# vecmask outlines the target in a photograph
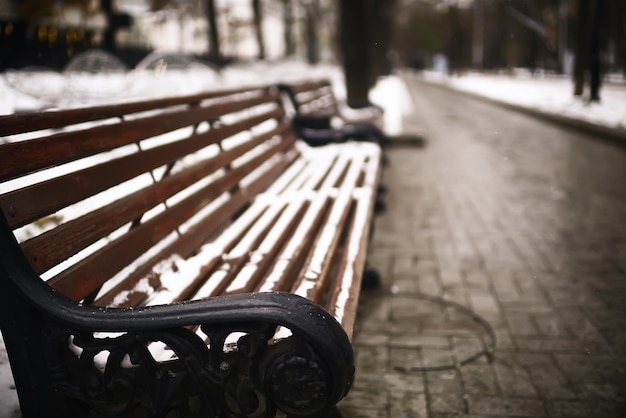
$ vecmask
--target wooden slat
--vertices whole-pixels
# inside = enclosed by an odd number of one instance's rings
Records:
[[[216,119],[226,114],[245,109],[256,105],[275,102],[277,95],[268,93],[261,96],[203,107],[195,107],[181,111],[170,112],[133,120],[99,126],[78,131],[66,132],[47,136],[43,138],[4,144],[0,148],[0,160],[4,162],[0,167],[0,180],[6,180],[96,154],[145,139],[190,126],[209,120]]]
[[[160,182],[143,189],[79,218],[68,222],[23,243],[22,248],[25,254],[38,273],[42,273],[57,264],[104,237],[123,225],[137,218],[150,209],[219,169],[227,166],[230,161],[244,154],[253,148],[285,130],[286,126],[282,125],[275,129],[214,157],[198,163],[164,179]],[[243,174],[247,172],[239,171]]]
[[[327,192],[316,193],[316,194],[303,217],[292,237],[283,250],[276,258],[271,270],[263,282],[256,290],[260,292],[285,291],[289,291],[293,288],[294,283],[303,267],[305,260],[313,245],[317,233],[321,228],[325,219],[327,218],[331,200]]]
[[[224,256],[224,261],[220,267],[209,280],[219,282],[217,289],[219,293],[229,294],[238,293],[245,291],[239,287],[233,287],[233,282],[243,267],[249,260],[250,254],[258,246],[265,236],[270,230],[287,206],[285,201],[271,204],[268,208],[252,227],[230,252]]]
[[[81,300],[95,291],[107,280],[170,233],[221,194],[231,189],[245,174],[250,172],[277,153],[282,151],[287,141],[282,143],[268,150],[236,169],[228,172],[223,177],[204,187],[187,198],[146,222],[136,227],[120,238],[61,273],[48,282],[62,293],[75,300]]]
[[[274,262],[289,236],[293,234],[297,224],[304,214],[308,205],[305,199],[299,198],[295,198],[290,200],[287,206],[282,212],[279,218],[275,220],[271,228],[260,237],[262,239],[255,248],[249,248],[247,252],[246,263],[240,270],[235,278],[226,290],[226,294],[252,292],[258,287],[259,283],[270,267]]]
[[[122,237],[114,241],[53,278],[48,283],[63,294],[74,300],[79,301],[96,291],[111,277],[172,232],[183,222],[188,219],[214,199],[237,183],[237,179],[232,176],[224,177],[204,188],[195,194],[144,223],[131,230]]]
[[[321,103],[334,102],[334,98],[331,92],[324,90],[316,90],[316,91],[299,94],[297,97],[299,105],[302,107],[309,105],[312,103],[319,102]]]
[[[306,91],[314,90],[323,87],[330,86],[330,81],[326,79],[321,79],[323,80],[318,80],[314,81],[297,83],[292,84],[293,91],[297,94]]]
[[[65,127],[70,125],[118,117],[131,114],[181,105],[196,104],[206,100],[259,90],[267,90],[267,88],[250,86],[241,88],[201,93],[193,95],[138,101],[128,103],[62,110],[19,114],[0,116],[0,136],[5,136],[53,128]]]
[[[245,120],[231,126],[225,125],[201,134],[194,135],[189,138],[107,162],[5,194],[0,196],[0,207],[5,208],[10,227],[17,228],[41,218],[123,182],[217,142],[244,128],[249,128],[268,119],[277,116],[277,112],[269,112],[254,118]],[[277,134],[288,128],[284,124],[272,134]],[[231,153],[221,158],[234,158],[241,154]]]
[[[361,278],[363,274],[367,252],[367,243],[373,215],[373,204],[375,195],[373,190],[364,189],[357,197],[351,226],[347,234],[346,245],[336,271],[336,278],[331,287],[331,291],[326,306],[328,310],[342,325],[351,340],[356,316],[356,307],[359,299]]]
[[[361,289],[360,280],[363,274],[367,252],[367,244],[374,214],[374,208],[377,185],[381,176],[380,155],[380,148],[369,146],[366,155],[366,165],[363,172],[364,174],[360,188],[355,191],[355,209],[343,256],[327,302],[327,308],[342,325],[351,340],[352,338],[356,316],[357,306]],[[365,148],[370,144],[360,144]]]
[[[364,158],[357,154],[351,162],[350,168],[344,179],[328,217],[310,255],[305,264],[295,288],[294,293],[320,303],[323,292],[327,285],[332,261],[338,247],[340,238],[345,227],[352,201],[352,194],[357,180],[361,173]]]
[[[188,257],[206,242],[207,238],[211,235],[229,219],[247,202],[270,184],[293,162],[293,156],[287,156],[277,164],[271,167],[264,175],[260,177],[247,189],[241,189],[231,196],[228,202],[196,225],[182,237],[157,254],[128,276],[126,280],[98,299],[95,304],[101,306],[109,306],[120,292],[132,290],[141,279],[148,276],[156,263],[175,254],[183,258]],[[220,259],[208,260],[195,278],[189,278],[189,283],[181,293],[170,297],[170,301],[180,301],[185,300],[203,284],[202,280],[217,264]],[[147,294],[135,291],[121,307],[136,306],[146,298]],[[158,277],[153,277],[152,286],[158,289],[160,284]],[[232,240],[237,240],[241,233],[233,234]],[[226,244],[225,249],[231,249]]]
[[[336,148],[330,148],[325,152],[314,157],[309,163],[309,168],[313,171],[313,175],[296,191],[292,190],[288,191],[289,194],[314,192],[309,208],[303,216],[299,226],[281,253],[277,258],[274,266],[262,285],[258,290],[262,291],[293,290],[294,283],[305,261],[305,256],[309,253],[318,233],[327,219],[332,200],[330,196],[334,192],[340,178],[345,177],[345,172],[348,168],[348,156],[341,153],[337,154]]]

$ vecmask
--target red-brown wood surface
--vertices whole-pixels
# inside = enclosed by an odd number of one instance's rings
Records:
[[[276,94],[265,93],[254,97],[240,100],[236,98],[228,102],[213,104],[206,107],[192,107],[182,110],[161,113],[142,118],[101,125],[91,128],[54,134],[37,139],[10,143],[0,147],[0,161],[4,161],[0,168],[0,180],[5,180],[46,168],[55,166],[119,147],[182,128],[217,119],[225,114],[245,109],[258,104],[275,102],[277,98]]]
[[[158,109],[163,109],[175,106],[200,103],[205,100],[216,99],[256,90],[268,90],[265,86],[254,87],[254,86],[201,93],[193,95],[155,99],[112,105],[105,105],[82,108],[41,112],[37,112],[9,115],[0,115],[0,136],[4,136],[41,130],[45,129],[65,127],[70,125],[111,118],[121,117],[127,115]]]
[[[320,303],[351,324],[356,307],[358,282],[363,267],[376,182],[367,171],[377,172],[377,158],[373,144],[312,149],[299,145],[276,92],[269,88],[253,88],[164,99],[155,101],[0,118],[0,136],[37,130],[38,137],[0,145],[0,206],[22,243],[22,250],[37,272],[43,275],[51,286],[72,299],[102,306],[128,307],[187,300],[229,293],[278,290],[298,293]],[[334,100],[329,82],[322,80],[295,86],[305,106],[326,110]],[[172,289],[161,272],[163,262],[187,262],[200,263]],[[70,127],[66,131],[47,133],[42,129]],[[208,243],[211,250],[202,253]]]

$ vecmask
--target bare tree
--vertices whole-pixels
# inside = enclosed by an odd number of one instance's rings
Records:
[[[348,104],[355,108],[369,106],[368,93],[372,82],[371,71],[372,67],[371,62],[370,46],[371,36],[369,25],[372,7],[372,0],[340,0],[339,23],[339,41],[345,78]]]
[[[590,75],[590,101],[600,101],[601,73],[601,51],[604,33],[603,30],[606,4],[604,0],[579,0],[577,14],[577,39],[575,57],[574,80],[574,95],[580,98],[584,93],[586,76]]]
[[[217,23],[217,17],[214,0],[206,0],[206,13],[208,25],[209,47],[208,55],[217,61],[221,61],[220,41]]]
[[[320,15],[320,9],[319,0],[311,0],[304,4],[305,12],[305,34],[307,57],[307,61],[311,64],[317,64],[319,61],[319,49],[318,28],[321,16]]]
[[[262,5],[261,0],[252,0],[252,4],[254,25],[255,32],[258,48],[258,59],[265,59],[266,54],[265,51],[265,46],[263,32],[263,20]]]
[[[284,39],[285,49],[284,56],[291,56],[295,54],[295,42],[293,34],[294,18],[293,0],[282,0],[283,6],[283,17]]]
[[[372,83],[374,83],[376,78],[381,75],[388,75],[391,71],[391,63],[389,57],[393,24],[394,11],[397,0],[374,0],[372,6],[372,10],[370,28],[373,38],[370,44],[370,51],[372,63]]]

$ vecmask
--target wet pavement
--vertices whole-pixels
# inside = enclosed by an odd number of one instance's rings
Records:
[[[389,190],[386,212],[377,218],[368,262],[384,276],[381,289],[363,292],[354,342],[358,376],[350,395],[339,405],[344,417],[427,417],[431,418],[482,417],[618,418],[626,415],[626,151],[589,135],[545,122],[406,77],[414,100],[414,113],[404,121],[405,132],[422,132],[428,141],[424,147],[399,145],[389,148],[390,165],[385,168],[383,180]]]

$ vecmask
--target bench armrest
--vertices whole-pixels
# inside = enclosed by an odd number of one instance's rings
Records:
[[[159,383],[193,392],[176,396],[202,398],[198,414],[223,414],[233,412],[229,402],[214,395],[216,385],[234,397],[239,409],[251,411],[276,408],[293,415],[319,413],[330,409],[344,396],[352,382],[354,371],[352,350],[348,337],[338,322],[320,306],[304,298],[289,293],[266,293],[234,295],[174,304],[131,309],[92,307],[71,301],[45,284],[27,262],[5,219],[0,217],[0,282],[1,302],[12,303],[2,308],[2,327],[11,362],[25,362],[13,370],[32,370],[45,363],[49,370],[44,380],[49,379],[53,387],[78,402],[86,402],[102,414],[111,412],[113,408],[133,410],[140,404],[148,410],[170,411],[171,405],[186,402],[177,397],[166,403],[159,391]],[[176,353],[177,361],[160,363],[153,358],[146,347],[149,342],[162,342]],[[287,327],[293,336],[276,344],[271,343],[277,327]],[[225,338],[234,333],[243,333],[234,351],[224,350]],[[121,389],[117,386],[143,388],[131,397],[125,396],[115,402],[115,395]],[[41,345],[23,343],[33,336],[33,324],[41,324],[40,334]],[[37,389],[24,387],[23,377],[15,376],[21,399]],[[99,372],[94,358],[103,352],[109,353],[104,370]],[[198,326],[210,337],[210,345],[206,344],[189,326]],[[95,332],[121,332],[119,337],[97,338]],[[84,385],[93,377],[101,380],[96,389]],[[27,327],[28,339],[20,335],[19,327]],[[131,366],[123,366],[122,358],[130,358]],[[32,399],[42,394],[31,393]]]

